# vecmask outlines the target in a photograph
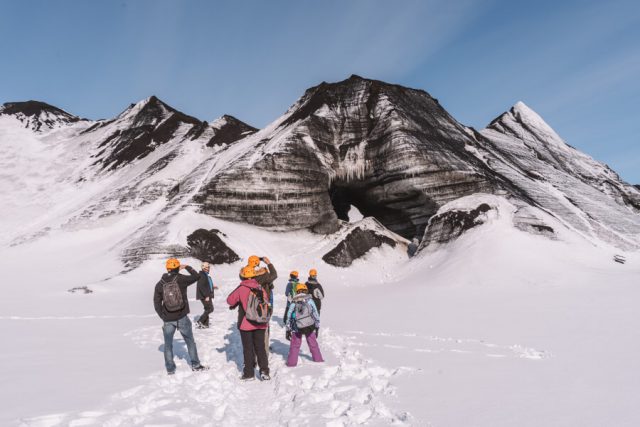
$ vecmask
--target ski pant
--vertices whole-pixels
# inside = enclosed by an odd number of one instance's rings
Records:
[[[298,361],[299,353],[302,341],[302,334],[299,332],[293,332],[291,335],[290,347],[286,365],[292,367],[296,366]],[[315,331],[306,335],[306,340],[308,345],[314,362],[324,362],[323,358],[321,354],[319,346],[316,339]]]
[[[164,352],[165,366],[168,372],[174,372],[176,368],[173,351],[173,340],[176,329],[180,332],[186,344],[190,360],[192,366],[199,366],[200,362],[198,357],[196,345],[193,337],[192,326],[191,322],[188,316],[184,316],[176,321],[165,321],[165,322],[162,328],[164,337]]]
[[[270,324],[265,331],[265,350],[268,352],[270,348]]]
[[[214,311],[213,302],[211,298],[210,297],[209,301],[201,300],[204,310],[203,314],[200,316],[199,321],[202,325],[209,326],[209,315]]]
[[[261,373],[269,374],[268,358],[265,346],[265,329],[257,329],[259,330],[246,331],[240,330],[241,339],[243,347],[244,364],[243,375],[246,377],[255,375],[254,369],[255,369],[256,358]]]

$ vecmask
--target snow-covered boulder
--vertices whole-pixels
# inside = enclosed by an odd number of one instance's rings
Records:
[[[539,209],[526,205],[522,205],[513,213],[513,224],[518,229],[533,234],[539,234],[554,239],[556,238],[556,233],[553,226],[549,224],[543,219],[541,217]]]
[[[425,249],[434,250],[443,245],[454,241],[470,230],[489,223],[500,222],[504,228],[510,228],[553,239],[557,238],[555,227],[546,220],[548,215],[538,209],[525,204],[520,200],[509,196],[484,194],[481,193],[460,198],[445,205],[430,219],[418,251]]]
[[[220,236],[227,237],[217,229],[210,230],[202,229],[196,230],[187,237],[187,242],[190,254],[194,258],[214,264],[229,264],[240,260],[239,256],[230,248],[226,244]]]
[[[381,224],[373,218],[369,217],[357,222],[349,224],[343,223],[344,229],[339,233],[338,242],[333,248],[322,257],[323,261],[329,264],[339,267],[349,267],[355,260],[363,257],[370,251],[383,245],[387,245],[393,248],[400,246],[405,253],[409,242],[405,239],[388,230]]]
[[[430,244],[438,244],[447,243],[455,239],[468,230],[484,223],[486,219],[486,213],[492,209],[487,203],[482,203],[474,208],[466,210],[460,209],[452,209],[443,211],[438,213],[431,218],[429,224],[426,229],[423,239],[424,242]]]

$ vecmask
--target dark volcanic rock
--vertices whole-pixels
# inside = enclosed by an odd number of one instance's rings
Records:
[[[322,258],[326,263],[339,267],[347,267],[351,265],[353,261],[365,255],[370,250],[385,244],[395,247],[396,241],[384,235],[368,229],[364,229],[356,227],[333,249],[324,255]]]
[[[492,209],[487,203],[482,203],[477,207],[469,211],[457,210],[452,210],[441,213],[432,217],[426,230],[422,243],[422,247],[432,244],[436,244],[447,243],[459,237],[466,231],[483,223],[482,215]]]
[[[13,102],[5,103],[0,109],[0,115],[10,115],[14,116],[24,123],[25,127],[30,128],[35,131],[40,131],[44,129],[50,129],[58,125],[64,125],[74,123],[83,120],[76,116],[72,115],[61,109],[43,102],[30,100],[25,102]]]
[[[221,233],[217,230],[198,229],[187,237],[187,241],[191,256],[202,261],[206,261],[212,264],[229,264],[240,260],[239,256],[231,249],[226,245],[219,235]]]
[[[488,170],[486,165],[467,150],[467,145],[475,142],[464,127],[457,122],[426,92],[353,76],[345,81],[333,84],[324,83],[309,90],[279,121],[245,140],[247,147],[245,153],[235,157],[229,167],[213,177],[202,189],[196,198],[203,212],[220,218],[280,229],[310,228],[327,232],[338,230],[338,218],[344,216],[350,205],[357,207],[364,216],[373,216],[391,230],[407,238],[421,237],[428,220],[444,203],[475,192],[492,193],[498,189],[509,188],[510,183]]]
[[[86,294],[93,293],[93,289],[92,291],[88,286],[83,286],[79,287],[75,287],[68,290],[68,292],[73,293],[77,293],[75,292]]]

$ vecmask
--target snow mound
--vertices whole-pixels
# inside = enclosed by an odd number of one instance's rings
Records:
[[[327,263],[339,267],[349,267],[355,260],[364,256],[373,249],[385,245],[399,249],[406,253],[408,241],[400,236],[388,230],[374,218],[368,217],[354,223],[345,224],[342,230],[338,234],[338,243],[321,258]]]
[[[516,199],[493,195],[479,193],[457,199],[441,207],[438,211],[429,221],[418,251],[426,249],[432,251],[457,239],[465,233],[484,224],[500,223],[502,227],[514,228],[519,230],[552,238],[556,238],[555,226],[549,224],[550,217],[540,210],[523,203]]]

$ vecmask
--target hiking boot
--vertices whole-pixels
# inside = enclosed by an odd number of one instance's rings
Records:
[[[260,375],[260,379],[263,381],[267,381],[271,379],[269,375],[270,374],[265,373],[261,373]]]
[[[171,375],[170,376],[175,374],[175,370],[173,371],[167,371],[167,375]]]
[[[205,371],[209,369],[209,368],[210,367],[199,364],[201,365],[192,366],[192,371]]]
[[[197,329],[205,329],[209,327],[209,326],[204,324],[199,321],[198,320],[195,324]]]
[[[244,381],[248,381],[255,380],[255,375],[246,376],[244,375],[240,377],[240,380]]]

